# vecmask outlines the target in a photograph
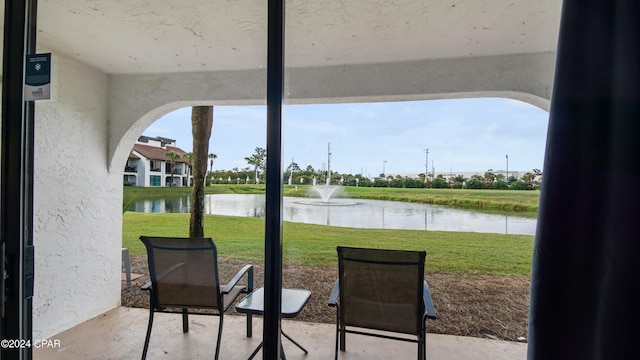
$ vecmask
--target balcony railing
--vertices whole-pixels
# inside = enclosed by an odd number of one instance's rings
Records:
[[[137,173],[137,166],[126,166],[125,168],[125,172]]]

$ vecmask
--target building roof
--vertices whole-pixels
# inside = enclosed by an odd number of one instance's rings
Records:
[[[134,146],[133,150],[137,152],[143,156],[148,159],[165,161],[169,159],[165,156],[167,152],[172,151],[182,156],[177,162],[183,163],[187,163],[187,159],[183,156],[187,153],[179,148],[171,146],[166,146],[166,148],[159,147],[140,144],[136,143]]]
[[[159,142],[160,143],[162,147],[164,147],[171,144],[175,144],[177,140],[158,136],[154,137],[146,136],[147,135],[142,135],[138,138],[137,142],[142,143],[148,143],[151,141]]]

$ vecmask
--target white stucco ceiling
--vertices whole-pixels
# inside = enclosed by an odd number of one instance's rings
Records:
[[[418,60],[552,52],[556,49],[561,4],[558,0],[314,0],[288,0],[286,4],[286,66],[291,67],[309,67],[354,64],[399,62]],[[266,66],[266,4],[264,0],[39,0],[38,43],[54,51],[59,52],[112,74],[183,72],[258,69]]]

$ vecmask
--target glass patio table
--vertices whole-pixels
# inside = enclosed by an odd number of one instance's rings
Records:
[[[295,318],[302,310],[310,298],[311,291],[303,289],[289,289],[283,288],[282,293],[281,316],[284,318]],[[236,310],[239,312],[260,315],[264,315],[264,289],[262,286],[251,293],[236,305]],[[308,353],[307,350],[281,330],[281,334],[306,353]],[[248,359],[252,360],[264,344],[261,342]],[[287,360],[281,343],[281,356],[283,360]]]

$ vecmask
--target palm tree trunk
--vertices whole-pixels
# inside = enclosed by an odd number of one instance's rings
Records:
[[[193,106],[192,112],[193,158],[193,163],[192,167],[194,184],[193,185],[191,201],[192,202],[191,211],[189,237],[204,237],[204,187],[207,168],[208,153],[208,149],[213,120],[213,106]]]

